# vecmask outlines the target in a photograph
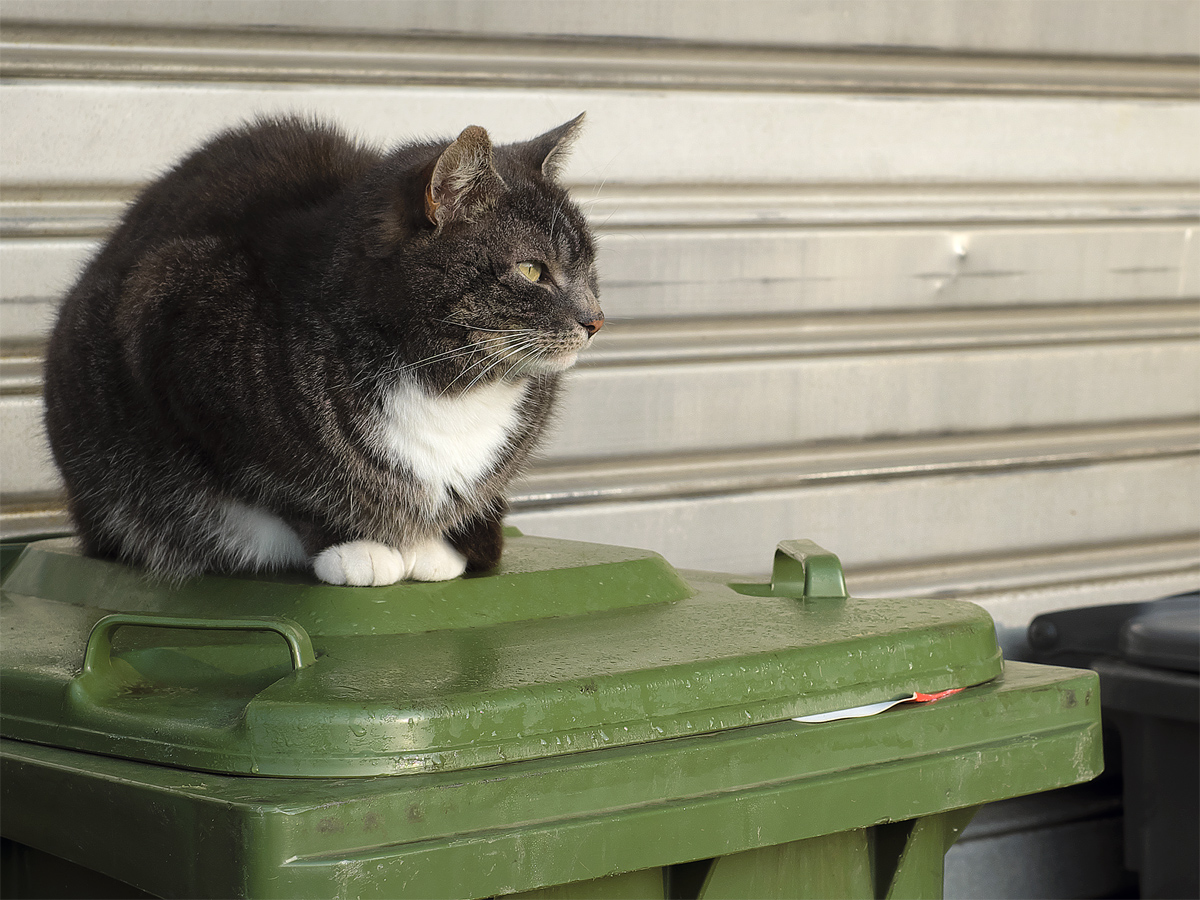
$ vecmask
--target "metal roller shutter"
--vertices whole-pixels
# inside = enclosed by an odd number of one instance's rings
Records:
[[[573,377],[559,428],[540,465],[519,488],[513,521],[527,531],[656,548],[677,565],[746,572],[766,570],[775,540],[806,535],[840,553],[856,593],[947,592],[978,598],[1005,628],[1087,591],[1089,601],[1152,598],[1198,584],[1200,323],[1198,9],[1194,2],[1021,2],[581,2],[99,3],[8,0],[3,17],[0,425],[6,536],[62,529],[58,484],[40,433],[39,354],[58,298],[135,189],[212,131],[262,111],[301,110],[333,117],[350,130],[383,143],[482,124],[500,141],[529,136],[587,109],[589,124],[566,174],[600,234],[602,298],[610,323]]]

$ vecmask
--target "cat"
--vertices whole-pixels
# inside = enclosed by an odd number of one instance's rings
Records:
[[[65,482],[69,512],[86,553],[127,561],[175,582],[204,573],[247,573],[305,567],[330,584],[381,585],[408,579],[435,581],[493,568],[500,559],[507,487],[538,445],[553,410],[561,377],[602,326],[593,237],[557,176],[584,119],[582,115],[532,140],[494,147],[485,129],[470,125],[454,140],[407,143],[386,153],[358,144],[330,124],[296,117],[261,118],[215,137],[141,192],[65,299],[49,343],[45,371],[45,420],[53,456]]]

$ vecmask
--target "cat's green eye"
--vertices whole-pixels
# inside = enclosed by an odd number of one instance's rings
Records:
[[[541,265],[535,262],[522,262],[517,264],[517,270],[525,279],[533,283],[539,282],[542,276],[543,269]]]

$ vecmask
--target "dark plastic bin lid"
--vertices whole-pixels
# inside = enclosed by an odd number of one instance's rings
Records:
[[[1200,592],[1192,592],[1151,601],[1091,606],[1054,611],[1034,617],[1028,629],[1028,639],[1034,661],[1067,666],[1090,667],[1099,659],[1118,659],[1150,668],[1200,672]]]
[[[780,544],[771,583],[743,583],[716,573],[677,572],[656,553],[513,535],[497,572],[435,584],[408,583],[376,588],[333,587],[300,575],[257,578],[208,577],[172,587],[127,566],[79,555],[70,539],[30,544],[6,573],[0,598],[4,650],[0,672],[0,731],[5,737],[180,767],[227,773],[319,777],[403,774],[467,768],[731,729],[989,681],[1001,673],[1002,662],[989,614],[971,603],[949,600],[864,600],[847,598],[837,558],[804,541]]]
[[[1155,668],[1173,669],[1200,674],[1200,595],[1192,594],[1192,602],[1186,607],[1152,609],[1133,618],[1124,625],[1120,639],[1121,654],[1127,661]]]

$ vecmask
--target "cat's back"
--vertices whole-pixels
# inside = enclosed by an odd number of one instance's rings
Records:
[[[108,428],[108,420],[133,411],[137,404],[128,396],[129,384],[160,375],[157,357],[183,359],[186,370],[190,337],[197,338],[197,328],[212,341],[230,337],[219,329],[230,323],[252,321],[256,302],[264,295],[262,266],[250,261],[279,253],[280,246],[300,258],[309,243],[299,239],[313,229],[304,214],[327,207],[378,161],[378,154],[353,142],[332,126],[291,117],[259,120],[219,134],[174,166],[140,194],[65,298],[47,348],[45,374],[46,420],[53,448],[73,439],[71,429],[93,434]],[[176,385],[169,378],[165,384],[142,385],[159,397]],[[107,397],[107,405],[85,399]]]
[[[297,117],[261,119],[217,135],[152,184],[135,201],[109,244],[120,258],[178,238],[214,237],[235,240],[256,235],[273,220],[325,204],[380,160],[378,152],[357,144],[331,125]]]

